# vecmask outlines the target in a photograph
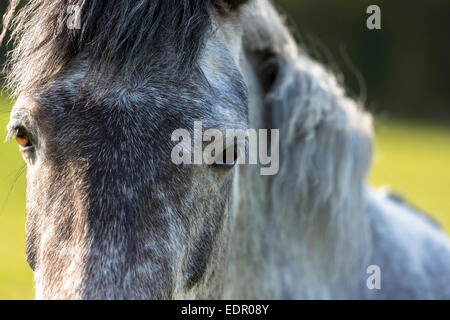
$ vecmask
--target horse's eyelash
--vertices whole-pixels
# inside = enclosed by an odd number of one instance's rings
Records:
[[[15,130],[13,129],[9,129],[6,137],[5,142],[8,142],[12,140],[15,136]]]
[[[28,136],[28,131],[25,129],[21,127],[17,128],[16,128],[14,132],[15,137],[22,138],[24,138]]]
[[[6,142],[7,142],[17,137],[20,137],[20,134],[23,133],[22,135],[25,136],[27,136],[28,131],[21,125],[15,125],[17,126],[12,126],[8,131],[7,137],[6,138]]]

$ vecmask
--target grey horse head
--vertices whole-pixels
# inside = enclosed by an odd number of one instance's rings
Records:
[[[9,135],[16,138],[27,165],[27,260],[35,273],[37,298],[267,298],[353,298],[449,298],[450,241],[442,230],[411,208],[367,187],[366,178],[372,155],[372,117],[350,98],[334,76],[300,49],[269,0],[234,1],[228,0],[70,0],[30,0],[17,16],[12,35],[16,42],[9,64],[9,83],[18,98],[10,116]],[[194,139],[194,160],[205,139],[196,144],[200,120],[204,130],[276,129],[283,136],[278,145],[280,164],[276,176],[259,175],[259,166],[235,166],[239,157],[205,164],[176,164],[173,159],[174,150],[192,153],[192,144],[173,140],[173,133],[181,129]],[[382,272],[382,286],[369,284],[368,271]],[[5,18],[6,26],[14,15],[14,0]],[[214,156],[223,154],[223,147]]]
[[[248,127],[247,88],[239,66],[241,32],[236,16],[241,1],[212,0],[190,1],[186,0],[60,1],[45,1],[35,0],[28,3],[18,16],[14,29],[16,44],[10,63],[10,83],[18,98],[11,114],[11,121],[8,127],[11,137],[16,137],[28,167],[26,259],[36,275],[37,298],[173,298],[189,290],[200,281],[208,281],[221,266],[213,264],[226,254],[224,244],[229,226],[229,200],[234,171],[233,165],[175,165],[169,157],[175,142],[171,141],[171,132],[182,127],[192,132],[194,121],[202,121],[204,129],[240,128]],[[80,26],[71,28],[68,23],[77,9]]]

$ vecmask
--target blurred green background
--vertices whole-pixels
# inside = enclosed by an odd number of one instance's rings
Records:
[[[366,108],[374,114],[376,127],[376,153],[369,180],[375,186],[387,186],[405,196],[413,205],[426,211],[450,231],[450,43],[450,0],[429,0],[421,3],[401,0],[372,1],[354,0],[276,0],[276,4],[286,16],[293,31],[308,53],[325,64],[339,76],[352,97],[365,101]],[[0,143],[0,299],[32,299],[34,294],[32,276],[24,258],[25,234],[25,167],[15,143]],[[382,30],[369,31],[366,27],[366,8],[373,3],[381,7]],[[13,103],[4,91],[0,99],[0,141],[4,140],[9,111]],[[3,47],[0,51],[0,63],[4,61],[7,48]],[[6,1],[1,0],[0,11],[4,11]]]

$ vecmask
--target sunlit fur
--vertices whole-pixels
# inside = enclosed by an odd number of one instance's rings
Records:
[[[11,116],[10,130],[17,123],[24,123],[38,139],[36,154],[28,158],[27,231],[27,258],[35,273],[38,298],[120,299],[159,298],[307,299],[450,298],[450,242],[442,230],[427,218],[381,191],[373,190],[366,186],[366,177],[372,157],[372,118],[354,101],[347,97],[333,75],[299,49],[276,10],[267,0],[229,1],[199,1],[200,6],[189,12],[198,13],[207,8],[208,16],[192,38],[188,36],[194,31],[184,25],[184,36],[196,42],[169,52],[165,47],[158,51],[146,39],[138,58],[152,51],[150,66],[143,57],[137,65],[127,53],[100,41],[107,53],[105,59],[91,56],[82,40],[73,52],[63,38],[57,38],[47,47],[39,48],[37,40],[32,37],[39,20],[46,31],[55,17],[50,4],[39,12],[42,1],[34,1],[16,26],[18,45],[11,62],[10,84],[19,97]],[[191,131],[194,119],[202,120],[209,127],[280,129],[280,172],[274,176],[261,176],[259,166],[236,166],[231,172],[220,172],[204,166],[193,168],[176,167],[167,162],[171,145],[168,141],[171,130],[185,125]],[[369,290],[366,284],[368,265],[378,265],[381,269],[381,290]],[[43,56],[47,66],[55,54],[56,69],[44,70],[36,63]],[[137,2],[146,7],[151,1],[127,1],[119,3],[129,9]],[[24,19],[34,10],[36,27]],[[114,35],[124,36],[123,26],[116,26]],[[62,24],[55,27],[61,36],[67,36]],[[130,70],[113,65],[125,61]],[[109,63],[113,71],[102,78]],[[136,42],[125,36],[134,51]],[[63,1],[54,1],[55,6],[64,8]],[[140,22],[123,17],[128,24]],[[181,24],[191,20],[183,16]]]

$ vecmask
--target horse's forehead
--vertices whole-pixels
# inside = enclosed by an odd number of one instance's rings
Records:
[[[98,77],[90,68],[87,62],[87,57],[83,54],[74,59],[45,89],[36,90],[28,94],[22,94],[13,110],[16,115],[29,115],[33,118],[48,122],[56,120],[61,124],[72,121],[78,121],[75,110],[82,110],[86,113],[102,111],[102,116],[108,116],[108,110],[115,119],[132,115],[141,118],[134,123],[144,126],[148,122],[155,123],[169,119],[172,124],[178,128],[192,127],[195,120],[203,120],[206,127],[247,127],[247,90],[235,56],[226,43],[224,33],[218,31],[213,37],[209,39],[202,55],[198,62],[198,70],[183,81],[177,77],[176,71],[164,65],[152,65],[138,74],[128,75],[119,75],[107,80]],[[90,124],[84,121],[85,126]],[[81,121],[77,126],[82,126]]]
[[[75,86],[79,78],[75,76],[56,81],[51,89],[41,93],[32,95],[23,95],[19,97],[11,113],[11,119],[28,123],[32,126],[39,127],[39,132],[42,134],[55,132],[54,125],[61,127],[67,126],[78,128],[95,125],[98,120],[107,120],[114,124],[120,122],[125,118],[133,118],[133,124],[136,130],[148,130],[162,123],[160,130],[192,129],[195,121],[203,121],[203,129],[214,128],[246,128],[247,123],[246,106],[246,99],[233,92],[224,92],[225,88],[222,88],[221,96],[214,100],[214,96],[200,90],[194,90],[181,86],[149,85],[130,87],[116,85],[116,88],[108,88],[109,94],[98,99],[91,93],[96,91],[94,87],[87,98],[83,98],[84,91]],[[233,104],[225,100],[224,95],[232,96]],[[99,114],[99,119],[94,119],[90,115]]]

